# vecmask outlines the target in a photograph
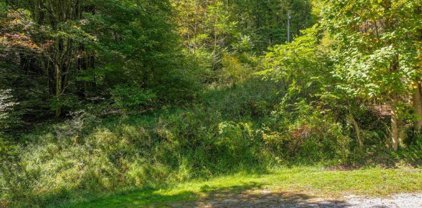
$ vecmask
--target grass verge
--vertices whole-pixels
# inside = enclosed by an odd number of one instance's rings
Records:
[[[262,190],[272,192],[297,193],[328,198],[338,198],[349,195],[384,196],[399,193],[422,192],[422,169],[405,168],[391,169],[372,168],[347,171],[335,171],[314,167],[299,167],[297,168],[279,169],[271,170],[268,174],[258,175],[253,175],[241,173],[235,175],[220,177],[205,181],[194,181],[183,183],[162,189],[147,189],[118,194],[102,198],[94,201],[75,204],[66,206],[71,208],[100,207],[106,208],[117,207],[160,207],[175,203],[196,201],[207,198],[212,198],[220,196],[229,196],[232,194]]]

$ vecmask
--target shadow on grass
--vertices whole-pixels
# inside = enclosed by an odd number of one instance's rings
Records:
[[[134,191],[127,193],[123,193],[118,195],[114,195],[107,197],[98,199],[91,202],[74,204],[74,205],[65,206],[63,207],[80,208],[95,208],[99,207],[103,208],[126,207],[167,207],[165,204],[180,201],[191,201],[197,199],[197,194],[190,192],[182,192],[175,194],[169,195],[165,195],[157,193],[158,190],[150,189],[148,190]]]
[[[174,204],[168,207],[195,207],[218,208],[226,208],[230,207],[237,208],[249,207],[262,208],[272,207],[277,208],[306,208],[310,207],[339,208],[345,208],[351,206],[351,205],[344,201],[336,200],[318,200],[317,198],[304,194],[297,193],[277,192],[271,192],[261,191],[261,193],[249,193],[231,194],[227,196],[221,197],[211,197],[203,199],[193,202],[179,203]]]
[[[274,192],[263,190],[263,184],[253,183],[247,183],[245,184],[222,188],[203,185],[198,192],[194,192],[186,191],[173,194],[163,194],[156,190],[152,189],[132,192],[124,194],[116,195],[101,199],[88,203],[82,203],[69,207],[78,208],[89,208],[100,207],[104,208],[137,207],[173,207],[177,208],[188,207],[209,207],[213,208],[234,207],[323,207],[330,207],[341,208],[351,206],[343,201],[320,201],[311,196],[304,194],[281,192]]]
[[[73,205],[66,206],[64,207],[81,208],[93,208],[100,207],[104,208],[125,207],[173,207],[172,204],[184,202],[194,202],[201,199],[203,197],[211,197],[229,194],[241,193],[241,192],[262,187],[262,185],[255,183],[246,183],[241,185],[223,188],[218,188],[206,185],[202,186],[198,192],[186,191],[179,192],[175,193],[164,194],[160,193],[158,189],[147,189],[136,191],[129,192],[98,199],[91,202],[85,203],[81,203]]]

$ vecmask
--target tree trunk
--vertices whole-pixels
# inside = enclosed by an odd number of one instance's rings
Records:
[[[56,100],[55,113],[56,118],[60,117],[61,113],[61,109],[60,98],[62,91],[62,78],[60,66],[57,64],[54,65],[55,69],[55,83],[56,81],[55,90],[55,96]]]
[[[391,131],[392,143],[392,147],[394,151],[397,151],[399,146],[400,141],[399,124],[399,120],[397,114],[398,113],[394,110],[392,111],[391,122]]]
[[[414,103],[415,113],[417,117],[416,124],[415,122],[416,128],[419,132],[420,131],[422,130],[422,85],[421,83],[417,83],[417,88],[415,89],[414,98]]]
[[[399,111],[395,108],[393,107],[391,118],[391,129],[392,147],[394,151],[396,151],[402,146],[406,136],[406,129],[401,120],[399,115]]]
[[[392,107],[391,114],[391,128],[392,146],[395,152],[396,151],[397,151],[399,147],[400,143],[400,136],[402,136],[401,131],[400,133],[401,128],[399,115],[399,111],[397,108],[400,98],[399,100],[399,96],[396,92],[392,95],[392,99],[391,106]],[[390,71],[391,73],[395,73],[400,69],[399,64],[399,56],[400,55],[396,54],[393,59],[390,67]],[[388,4],[387,8],[390,8],[390,1],[387,1]]]
[[[363,145],[363,140],[361,134],[361,130],[357,121],[355,120],[353,115],[351,113],[349,116],[349,119],[355,130],[356,136],[357,141],[360,149],[362,149],[364,144]]]

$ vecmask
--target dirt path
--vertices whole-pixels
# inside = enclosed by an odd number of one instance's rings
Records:
[[[259,192],[251,193],[229,194],[215,195],[203,200],[195,202],[175,204],[170,207],[188,207],[211,208],[302,208],[313,207],[317,208],[321,207],[334,208],[422,208],[422,194],[400,194],[384,198],[376,198],[352,196],[348,196],[340,200],[330,200],[319,198],[311,197],[307,195],[287,193],[276,193],[264,190]]]

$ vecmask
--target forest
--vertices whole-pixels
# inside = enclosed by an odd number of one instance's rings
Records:
[[[422,0],[76,0],[0,0],[0,208],[17,207],[209,207],[198,204],[176,204],[208,199],[220,194],[266,189],[323,194],[344,193],[382,196],[400,193],[422,192]],[[216,205],[211,207],[275,207],[268,205],[242,204]],[[366,185],[358,185],[346,180],[352,179]],[[250,203],[248,197],[241,203]],[[418,202],[422,207],[422,194]],[[258,182],[266,186],[258,187]]]

